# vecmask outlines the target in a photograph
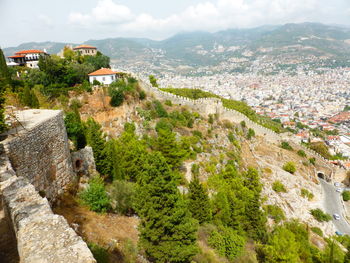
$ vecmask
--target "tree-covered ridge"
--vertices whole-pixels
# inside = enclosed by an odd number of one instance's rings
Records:
[[[101,211],[113,211],[127,215],[137,214],[140,218],[139,232],[140,236],[139,245],[141,252],[152,262],[308,262],[328,263],[331,258],[340,263],[344,255],[338,245],[330,240],[326,240],[325,250],[321,250],[310,242],[314,235],[307,226],[297,221],[291,221],[284,216],[283,211],[277,206],[262,207],[263,198],[261,194],[262,188],[259,171],[253,168],[245,169],[240,154],[240,144],[248,135],[248,129],[241,124],[221,123],[213,116],[207,120],[196,113],[191,112],[168,101],[164,104],[149,98],[137,108],[138,116],[143,120],[135,124],[127,122],[121,135],[106,141],[99,125],[91,119],[83,123],[87,143],[92,146],[97,164],[98,170],[105,180],[97,188],[95,184],[98,179],[94,179],[89,192],[80,196],[91,198],[91,192],[95,192],[96,199],[89,199],[92,203],[91,209],[101,206]],[[219,130],[224,131],[230,144],[227,148],[218,146],[215,150],[207,141],[216,138]],[[191,169],[192,179],[189,183],[183,177],[183,168],[186,161],[194,162]],[[196,160],[201,153],[211,154],[210,161],[203,163]],[[106,202],[105,190],[109,192],[110,201],[119,205],[114,207]],[[207,125],[211,128],[206,131],[197,130],[203,125]],[[136,124],[146,128],[136,133]],[[215,159],[213,153],[220,152],[220,159]],[[179,191],[179,187],[187,188],[188,192]],[[274,223],[267,224],[268,216]],[[208,179],[203,181],[204,170]],[[212,252],[208,252],[205,246],[210,248]],[[192,136],[187,135],[191,130]]]
[[[174,94],[180,96],[189,98],[194,100],[202,98],[218,98],[222,100],[224,107],[238,111],[247,116],[251,120],[261,125],[278,133],[282,132],[283,128],[280,123],[272,121],[269,117],[265,116],[258,115],[253,109],[244,102],[227,99],[221,97],[212,93],[203,91],[199,89],[179,88],[162,88],[160,90]]]

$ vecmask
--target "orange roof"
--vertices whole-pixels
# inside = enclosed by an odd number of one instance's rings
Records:
[[[14,53],[17,55],[25,54],[40,53],[44,53],[44,51],[40,50],[32,49],[34,50],[24,50]]]
[[[111,69],[106,68],[102,68],[89,74],[87,75],[91,76],[106,75],[113,75],[117,73],[117,72],[112,71]]]
[[[23,55],[16,55],[12,56],[7,56],[10,58],[15,58],[26,57]]]
[[[74,49],[96,49],[96,47],[88,45],[80,45],[73,48]]]

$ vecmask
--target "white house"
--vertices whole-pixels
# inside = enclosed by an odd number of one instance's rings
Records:
[[[107,68],[102,68],[100,69],[89,74],[88,73],[90,83],[93,84],[94,80],[96,80],[102,84],[108,85],[112,83],[112,82],[116,80],[116,75],[117,73]]]
[[[40,56],[49,56],[47,52],[44,50],[45,51],[39,50],[23,50],[15,53],[15,55],[11,56],[8,57],[9,61],[7,64],[9,66],[25,66],[31,68],[38,68],[38,64]]]
[[[78,52],[82,55],[95,56],[97,53],[97,48],[93,46],[87,45],[80,45],[75,47],[72,49],[76,52]]]

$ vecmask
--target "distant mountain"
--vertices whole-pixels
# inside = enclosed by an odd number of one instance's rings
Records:
[[[162,41],[158,41],[142,38],[114,38],[99,40],[90,40],[83,43],[96,46],[102,52],[111,57],[113,63],[127,65],[146,65],[151,68],[175,68],[179,66],[188,66],[194,68],[209,66],[215,67],[232,60],[241,69],[251,66],[253,61],[260,61],[258,62],[271,61],[278,65],[287,64],[310,63],[317,64],[320,60],[324,65],[325,61],[337,61],[336,65],[347,65],[350,61],[350,28],[341,26],[327,25],[316,23],[302,23],[300,24],[288,24],[277,26],[266,26],[249,29],[231,29],[214,33],[202,32],[193,32],[181,33]],[[34,48],[45,49],[50,53],[56,53],[68,43],[45,42],[39,43],[32,42],[23,44],[17,47],[4,48],[5,55],[13,54],[17,50]]]

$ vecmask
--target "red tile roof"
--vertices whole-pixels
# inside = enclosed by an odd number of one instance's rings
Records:
[[[44,51],[40,50],[32,49],[34,50],[23,50],[15,53],[16,55],[27,54],[40,53],[44,53]]]
[[[113,71],[110,69],[106,68],[102,68],[89,74],[87,75],[91,76],[106,75],[114,75],[118,73]]]
[[[96,49],[96,47],[88,45],[80,45],[75,47],[74,46],[73,50],[78,49]]]
[[[10,58],[15,58],[26,57],[23,55],[15,55],[11,56],[7,56]]]

